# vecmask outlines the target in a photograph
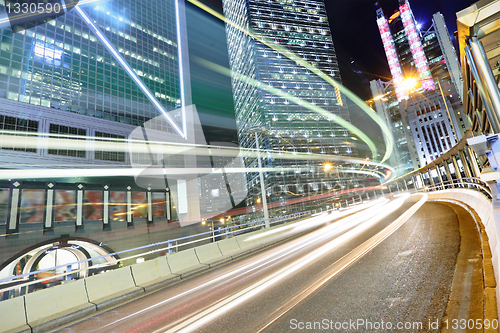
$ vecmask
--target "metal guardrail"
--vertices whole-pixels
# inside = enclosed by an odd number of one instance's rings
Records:
[[[164,252],[171,253],[178,252],[180,248],[193,246],[205,242],[216,241],[241,234],[264,228],[265,224],[265,219],[260,219],[237,225],[230,225],[217,231],[213,230],[205,232],[160,242],[121,251],[115,252],[100,256],[48,268],[14,276],[8,278],[0,279],[0,294],[7,293],[8,297],[0,297],[0,301],[10,298],[21,296],[32,291],[30,286],[53,280],[58,284],[62,283],[61,279],[79,272],[87,272],[93,269],[106,269],[111,270],[122,266],[123,262],[160,252]],[[143,252],[116,259],[105,263],[97,264],[87,267],[68,271],[40,279],[35,279],[36,274],[51,272],[57,269],[70,267],[106,258],[129,253],[142,250]],[[288,223],[316,213],[316,210],[297,213],[286,215],[282,217],[270,219],[270,226]]]
[[[482,193],[491,201],[492,199],[491,191],[488,186],[485,182],[478,178],[464,178],[460,179],[455,179],[448,181],[444,181],[441,183],[426,186],[423,190],[426,191],[430,191],[443,190],[457,188],[463,188],[472,189]]]
[[[487,197],[491,202],[492,198],[491,191],[488,186],[485,182],[478,178],[463,178],[461,179],[455,179],[448,181],[431,185],[426,185],[425,187],[417,189],[418,192],[430,192],[442,190],[455,189],[468,189],[475,190],[481,193]]]

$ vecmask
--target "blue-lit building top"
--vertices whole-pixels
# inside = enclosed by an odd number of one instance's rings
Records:
[[[47,23],[17,32],[8,27],[0,30],[0,97],[3,101],[0,112],[7,120],[0,124],[0,129],[25,131],[24,121],[31,120],[30,126],[41,132],[93,136],[114,136],[125,137],[135,127],[159,115],[159,111],[127,73],[123,65],[112,56],[106,41],[96,35],[75,8]],[[181,72],[178,49],[178,30],[182,25],[177,21],[178,11],[177,0],[151,1],[110,0],[79,4],[80,8],[101,32],[159,102],[166,111],[172,110],[181,105]],[[173,129],[167,126],[159,130],[175,133]],[[5,0],[0,0],[0,11],[5,10]],[[176,122],[181,122],[180,114]]]

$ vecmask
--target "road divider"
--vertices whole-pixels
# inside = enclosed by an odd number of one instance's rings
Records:
[[[89,302],[96,304],[98,310],[109,307],[126,299],[133,298],[145,290],[137,286],[136,286],[131,270],[131,266],[120,268],[108,272],[95,275],[84,279],[86,284],[87,294]],[[57,286],[52,289],[58,288],[60,286]]]
[[[84,279],[79,280],[70,281],[52,289],[51,288],[38,291],[39,292],[30,293],[25,296],[25,303],[27,320],[34,329],[33,331],[45,331],[58,326],[62,322],[68,321],[91,313],[96,310],[95,305],[88,302],[87,292]]]
[[[207,265],[201,264],[197,256],[194,248],[190,248],[167,256],[167,261],[172,273],[176,274],[181,275],[181,278],[186,277],[204,269],[208,266]]]
[[[25,296],[21,296],[23,297],[19,297],[5,301],[0,302],[0,316],[2,319],[2,324],[0,330],[2,332],[10,333],[11,332],[31,332],[31,328],[27,325],[27,321],[25,309]]]
[[[228,256],[234,256],[242,252],[245,252],[239,246],[235,238],[229,238],[218,242],[219,247],[223,255]]]
[[[161,285],[165,285],[180,279],[180,275],[174,274],[171,271],[169,267],[165,256],[162,256],[155,259],[146,261],[141,263],[137,264],[131,266],[132,274],[136,285],[143,288],[147,291],[159,288]]]
[[[293,231],[290,226],[306,226],[309,220],[311,226],[318,226],[319,217],[322,224],[341,216],[324,214],[288,225],[280,225],[268,230],[261,229],[241,235],[160,257],[144,262],[120,268],[74,281],[69,281],[63,284],[0,302],[0,317],[9,319],[3,321],[0,327],[0,333],[13,332],[41,332],[83,317],[96,311],[108,308],[141,295],[148,291],[156,289],[224,262],[233,259],[308,230],[307,227]],[[254,237],[261,234],[265,237]]]
[[[257,248],[255,247],[260,248],[260,244],[257,244],[254,240],[250,238],[253,235],[251,233],[245,234],[237,236],[235,238],[237,242],[239,247],[243,250],[251,250]]]
[[[200,263],[207,265],[211,267],[232,259],[232,256],[224,256],[221,251],[218,245],[218,241],[200,246],[195,248],[195,251]]]

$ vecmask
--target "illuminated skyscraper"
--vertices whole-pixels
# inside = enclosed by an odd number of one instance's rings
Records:
[[[182,105],[190,98],[188,86],[183,79],[186,70],[186,34],[181,32],[185,27],[183,0],[150,1],[113,0],[80,5],[51,21],[16,33],[9,27],[0,28],[0,129],[20,132],[27,131],[75,136],[98,140],[102,138],[115,139],[124,138],[137,126],[155,117]],[[81,162],[126,162],[128,158],[124,152],[97,152],[57,149],[27,148],[16,148],[17,152],[8,158],[17,162],[31,162],[35,159],[52,159],[56,157],[77,164]],[[179,135],[182,131],[182,116],[180,112],[162,131]],[[0,0],[0,10],[4,11],[6,7],[4,0]],[[0,150],[0,156],[9,155],[8,151]]]
[[[377,8],[377,22],[381,36],[389,66],[391,73],[393,77],[393,84],[395,92],[397,96],[398,101],[408,98],[408,95],[403,85],[404,76],[402,70],[398,55],[396,51],[396,48],[393,36],[390,29],[388,21],[385,16],[382,8]]]
[[[374,98],[370,101],[372,109],[376,111],[379,116],[387,125],[391,129],[391,133],[394,144],[394,148],[392,154],[388,163],[395,168],[396,176],[403,175],[413,170],[414,166],[412,160],[412,156],[409,150],[407,134],[402,116],[399,109],[398,96],[395,91],[394,85],[394,81],[385,82],[379,79],[370,81],[370,86],[372,94]]]
[[[352,156],[356,154],[356,149],[347,130],[320,114],[323,110],[349,121],[349,116],[344,99],[336,84],[330,84],[299,63],[304,61],[340,83],[340,72],[323,1],[287,0],[276,1],[252,0],[223,0],[224,13],[228,20],[227,35],[231,69],[233,73],[233,89],[240,146],[247,148],[256,148],[255,136],[259,134],[260,148],[277,151]],[[344,186],[342,172],[335,178],[328,175],[322,168],[323,161],[313,160],[283,160],[265,156],[263,166],[293,167],[297,170],[265,174],[265,184],[272,201],[283,199],[290,195],[324,193]],[[248,175],[250,187],[258,188],[259,178],[257,173]],[[283,48],[292,52],[298,57],[293,60],[286,56]],[[247,166],[257,166],[256,158],[248,158]]]

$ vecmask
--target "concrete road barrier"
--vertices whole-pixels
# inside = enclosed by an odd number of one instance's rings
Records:
[[[243,252],[241,248],[239,246],[235,238],[229,238],[218,242],[219,247],[223,255],[227,256],[231,256],[239,254]]]
[[[148,291],[155,288],[160,286],[160,284],[166,284],[170,283],[174,280],[180,279],[180,276],[172,273],[169,267],[165,256],[162,256],[155,259],[146,261],[142,263],[132,265],[131,268],[133,277],[136,285],[144,288]]]
[[[91,276],[85,279],[87,289],[87,293],[89,301],[97,305],[98,310],[99,309],[110,306],[132,297],[136,296],[144,291],[144,289],[136,286],[132,275],[130,266]]]
[[[191,248],[167,256],[167,261],[172,273],[181,275],[181,277],[185,277],[192,274],[197,272],[206,268],[206,265],[201,264],[196,254],[195,249]]]
[[[86,315],[96,311],[96,307],[88,301],[84,279],[72,281],[50,288],[30,293],[25,296],[26,310],[27,323],[33,328],[33,332],[42,332],[71,321],[80,316]]]
[[[200,246],[195,248],[195,251],[199,259],[202,264],[206,264],[212,266],[232,259],[231,256],[223,256],[217,243],[215,242]]]
[[[27,325],[25,309],[25,301],[24,296],[6,300],[0,302],[0,316],[1,320],[0,331],[1,333],[22,332],[31,332],[31,328]]]
[[[452,200],[463,203],[471,207],[477,214],[481,220],[488,238],[491,256],[491,263],[493,267],[496,284],[498,284],[500,280],[500,225],[497,225],[496,221],[500,221],[500,208],[495,206],[495,204],[491,202],[482,194],[476,191],[467,189],[449,189],[435,192],[428,192],[429,200],[440,201],[447,201]],[[497,315],[500,316],[500,289],[497,285],[496,291],[497,311]],[[486,248],[486,253],[488,253]]]
[[[253,233],[247,233],[235,237],[236,240],[241,250],[253,250],[261,247],[259,243],[258,245],[253,238],[256,235]]]

